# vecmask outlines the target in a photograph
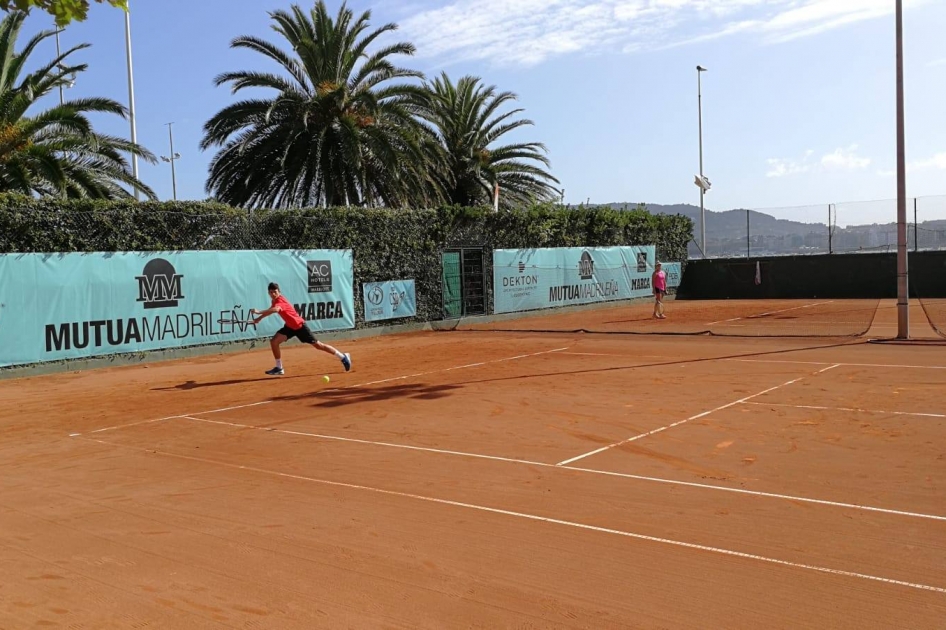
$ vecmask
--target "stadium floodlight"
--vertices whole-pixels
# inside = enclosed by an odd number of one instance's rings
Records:
[[[170,153],[171,157],[161,156],[161,159],[165,162],[171,164],[172,176],[172,181],[173,199],[177,201],[176,190],[176,181],[175,162],[181,158],[181,154],[174,151],[172,125],[175,123],[167,123],[169,130]]]

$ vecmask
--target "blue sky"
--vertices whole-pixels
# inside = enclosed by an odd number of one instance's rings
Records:
[[[454,79],[469,73],[519,96],[518,104],[535,124],[519,134],[519,138],[544,142],[568,202],[700,203],[693,177],[698,170],[697,63],[710,69],[703,76],[704,162],[713,187],[706,200],[708,209],[761,208],[786,218],[823,220],[821,208],[830,202],[895,199],[894,0],[349,0],[355,12],[371,10],[374,26],[393,21],[401,26],[392,39],[414,41],[418,54],[400,61],[431,76],[446,70]],[[229,42],[238,35],[257,35],[278,43],[267,12],[292,6],[289,0],[130,0],[138,140],[158,155],[169,154],[167,122],[173,122],[179,199],[205,199],[204,182],[212,153],[198,150],[204,121],[235,99],[226,87],[213,87],[218,73],[244,68],[273,69],[256,54],[229,49]],[[946,195],[946,47],[941,42],[946,23],[946,1],[905,0],[906,122],[909,196]],[[76,56],[91,66],[65,97],[100,95],[128,103],[123,12],[94,5],[88,21],[70,26],[61,36],[63,48],[85,41],[93,45]],[[893,203],[840,205],[838,219],[895,220]],[[141,163],[140,176],[164,198],[171,198],[170,165]],[[95,120],[103,131],[128,136],[128,123],[115,117]],[[930,200],[924,207],[929,218],[946,218],[946,200]],[[44,14],[36,13],[26,21],[29,34],[52,25]],[[333,14],[341,3],[332,0],[328,5]]]

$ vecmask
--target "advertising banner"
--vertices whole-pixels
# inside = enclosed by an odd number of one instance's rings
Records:
[[[369,322],[407,317],[412,317],[416,315],[416,306],[415,283],[413,279],[407,280],[394,280],[385,282],[363,283],[365,310],[365,321]]]
[[[220,323],[221,319],[250,319],[249,308],[268,309],[267,283],[277,282],[287,300],[292,303],[314,332],[354,328],[353,258],[351,250],[255,250],[251,251],[205,251],[40,254],[0,254],[0,366],[5,366],[250,339],[271,335],[284,324],[276,314],[264,319],[259,325]]]
[[[682,275],[682,266],[680,262],[668,262],[666,263],[662,263],[662,270],[666,272],[667,278],[667,284],[668,294],[674,294],[677,288],[679,287]]]
[[[652,292],[651,281],[655,256],[655,246],[632,246],[588,248],[554,248],[493,251],[494,313],[506,313],[649,296]]]

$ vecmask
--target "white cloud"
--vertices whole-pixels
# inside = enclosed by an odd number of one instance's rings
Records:
[[[929,62],[926,67],[933,67],[946,66],[946,58],[935,60]]]
[[[825,154],[818,160],[814,162],[810,161],[815,152],[809,149],[801,160],[780,158],[771,158],[766,161],[768,168],[766,176],[772,178],[783,177],[817,171],[821,172],[843,170],[850,171],[867,169],[872,162],[870,158],[863,157],[857,154],[858,145],[854,144],[847,148],[839,148],[830,153]],[[883,174],[882,170],[879,174]]]
[[[857,145],[853,145],[847,149],[839,148],[829,154],[824,155],[821,160],[821,164],[825,169],[834,170],[858,170],[868,168],[872,160],[857,155]]]
[[[922,160],[911,162],[908,165],[908,170],[914,171],[933,170],[946,170],[946,152],[942,152],[934,155],[932,157]]]
[[[800,174],[811,171],[812,165],[808,162],[811,156],[815,152],[808,150],[802,160],[771,158],[766,161],[770,169],[766,172],[766,177],[774,178]]]
[[[908,173],[920,172],[934,170],[946,170],[946,152],[940,152],[928,158],[909,162],[905,165]],[[878,175],[884,177],[896,177],[896,170],[892,169],[888,170],[882,169],[877,171]]]
[[[819,33],[859,21],[886,16],[893,12],[894,4],[891,0],[450,0],[444,5],[435,4],[440,0],[414,0],[400,25],[407,38],[417,44],[419,57],[438,57],[440,63],[463,60],[488,60],[495,63],[529,66],[560,55],[611,50],[633,51],[683,45],[743,34],[755,34],[770,43],[782,42]],[[930,3],[936,0],[905,0],[906,9]]]

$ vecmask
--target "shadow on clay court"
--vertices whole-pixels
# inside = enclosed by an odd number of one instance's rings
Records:
[[[796,348],[667,361],[605,367],[580,370],[567,370],[517,375],[504,377],[477,379],[440,384],[419,383],[390,385],[375,387],[368,385],[339,389],[328,389],[296,394],[284,395],[271,398],[271,402],[319,399],[311,406],[319,408],[332,408],[359,403],[384,401],[392,399],[435,400],[449,396],[453,392],[466,386],[476,384],[589,374],[623,371],[701,363],[722,360],[770,356],[807,350],[825,349],[864,344],[864,341],[848,342],[825,344]]]
[[[449,396],[452,391],[461,388],[458,384],[427,385],[422,383],[390,385],[370,388],[364,387],[345,389],[330,389],[311,392],[273,397],[271,401],[292,401],[318,398],[320,402],[315,403],[313,407],[330,408],[365,402],[377,402],[392,399],[435,400]]]
[[[235,379],[222,381],[200,382],[189,380],[180,384],[167,387],[159,387],[151,388],[152,391],[184,391],[201,388],[244,384],[258,382],[274,380],[274,377],[263,377],[265,378],[241,379]],[[280,376],[279,380],[302,378],[304,376]]]

